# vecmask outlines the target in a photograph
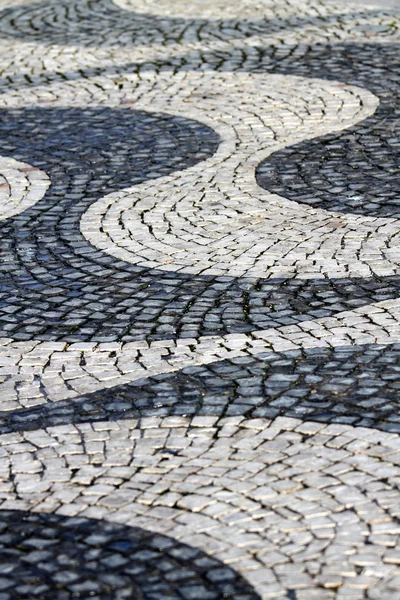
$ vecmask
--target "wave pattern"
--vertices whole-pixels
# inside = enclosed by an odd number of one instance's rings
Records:
[[[194,593],[213,600],[223,597],[244,600],[258,600],[259,598],[243,580],[228,567],[198,550],[181,544],[170,538],[137,528],[108,523],[86,518],[71,518],[55,515],[29,513],[21,511],[0,511],[2,534],[6,540],[0,552],[7,577],[2,587],[7,591],[11,588],[13,596],[17,600],[37,596],[44,600],[56,597],[66,599],[79,597],[130,598],[141,600],[147,598],[192,598]]]
[[[0,8],[0,227],[1,231],[0,380],[0,594],[3,600],[32,597],[65,599],[75,597],[211,600],[215,598],[313,600],[395,600],[400,597],[398,505],[399,451],[398,385],[400,344],[398,178],[398,59],[400,18],[396,10],[292,0],[247,0],[236,8],[224,0],[211,3],[140,0],[48,2],[4,0]]]

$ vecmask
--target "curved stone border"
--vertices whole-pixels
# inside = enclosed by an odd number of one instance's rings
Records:
[[[39,597],[43,600],[52,600],[56,597],[66,600],[78,597],[116,599],[129,598],[136,600],[163,598],[175,599],[179,597],[189,600],[199,595],[210,600],[218,600],[223,597],[238,600],[260,600],[247,583],[228,566],[200,551],[166,536],[154,534],[137,527],[130,527],[92,519],[64,517],[57,515],[2,510],[0,514],[0,521],[2,540],[0,550],[1,561],[0,582],[3,600],[21,600],[31,597]]]
[[[241,417],[222,418],[198,416],[192,419],[178,417],[142,419],[140,424],[133,420],[53,427],[43,430],[0,436],[3,453],[1,463],[3,510],[18,509],[100,519],[146,529],[164,535],[172,535],[177,541],[197,548],[232,567],[249,582],[262,599],[284,597],[288,590],[295,590],[298,600],[309,598],[347,600],[360,589],[367,599],[396,598],[400,591],[398,577],[400,531],[397,519],[400,443],[397,435],[343,425],[328,425],[285,418],[246,420]]]
[[[398,525],[399,435],[348,426],[328,425],[294,419],[252,420],[239,417],[228,420],[200,416],[193,420],[175,417],[170,420],[148,419],[62,425],[37,431],[2,435],[0,462],[2,509],[81,515],[85,518],[108,519],[176,537],[180,541],[205,550],[244,576],[264,599],[288,596],[300,600],[348,600],[355,597],[371,600],[398,600],[399,590],[399,529]],[[149,18],[150,29],[142,28],[142,48],[126,26],[138,29],[138,16],[115,10],[116,21],[107,23],[111,3],[99,1],[97,14],[85,0],[67,4],[93,19],[83,31],[78,25],[72,35],[62,2],[35,4],[36,29],[31,29],[25,6],[2,14],[6,40],[0,42],[4,78],[0,83],[7,92],[0,100],[7,107],[53,102],[73,106],[119,104],[138,77],[153,79],[164,68],[167,72],[156,77],[172,80],[171,70],[179,71],[183,81],[186,71],[281,69],[281,76],[334,76],[352,40],[361,40],[371,48],[364,59],[358,47],[350,51],[366,74],[374,41],[387,46],[398,38],[395,16],[378,11],[345,9],[340,4],[315,14],[313,3],[300,3],[307,16],[295,14],[296,2],[285,2],[281,22],[261,21],[259,30],[250,22],[238,23],[238,29],[232,28],[234,20],[212,23],[198,32],[202,22]],[[4,339],[3,370],[4,409],[30,407],[96,390],[127,381],[140,381],[140,377],[231,357],[241,358],[286,349],[333,347],[360,344],[391,344],[399,339],[399,301],[387,298],[382,302],[337,314],[332,318],[318,318],[245,335],[211,336],[129,344],[77,344]],[[328,50],[336,56],[331,71],[324,69],[324,49],[309,46],[318,41],[331,44]],[[395,240],[398,225],[384,221],[379,231]],[[187,37],[176,43],[176,31],[187,26]],[[373,252],[373,241],[364,241],[367,261]],[[356,86],[368,85],[353,70]],[[62,78],[77,78],[75,83],[59,83]],[[310,55],[311,64],[295,58]],[[323,263],[330,278],[332,264]],[[119,90],[110,100],[109,90]],[[387,258],[396,264],[396,254]],[[291,205],[280,198],[281,206]],[[136,75],[122,75],[127,70]]]
[[[89,343],[66,344],[61,342],[16,342],[11,339],[1,339],[0,354],[4,373],[9,373],[1,387],[5,399],[2,403],[2,410],[13,410],[75,397],[163,373],[173,372],[187,367],[201,365],[241,356],[262,354],[266,352],[293,350],[304,348],[347,346],[369,344],[391,344],[400,342],[399,322],[400,318],[400,300],[393,300],[341,313],[335,317],[302,322],[297,325],[255,332],[251,335],[237,334],[222,336],[207,336],[196,339],[167,340],[154,342],[110,343],[93,344]]]
[[[20,213],[34,205],[43,197],[50,185],[50,181],[47,175],[41,170],[11,158],[0,156],[0,221],[7,219]]]
[[[340,84],[286,77],[242,74],[231,75],[195,76],[191,74],[161,83],[159,77],[154,88],[149,77],[149,91],[144,95],[140,85],[135,95],[158,108],[200,121],[214,128],[223,140],[217,153],[207,161],[180,173],[114,193],[91,205],[81,220],[81,232],[94,246],[117,258],[143,267],[148,266],[162,270],[205,275],[220,275],[257,277],[290,276],[293,269],[302,277],[302,267],[298,265],[306,254],[314,264],[313,271],[332,277],[366,275],[368,270],[368,249],[361,240],[374,236],[374,273],[396,272],[397,263],[391,264],[385,257],[386,248],[398,242],[387,238],[386,232],[396,221],[341,216],[340,227],[334,226],[335,214],[303,207],[260,189],[255,182],[254,169],[263,158],[280,148],[289,146],[303,139],[346,128],[372,114],[378,105],[378,99],[368,92]],[[242,89],[257,89],[257,94],[248,98],[243,96]],[[381,265],[376,259],[376,251],[382,247]],[[284,251],[282,247],[282,232],[277,236],[277,228],[284,230]],[[309,266],[304,265],[305,278],[310,276]],[[130,100],[141,107],[134,95]],[[326,264],[330,265],[328,272],[323,271]],[[284,259],[285,267],[280,265],[280,259]],[[327,247],[332,255],[327,259]]]

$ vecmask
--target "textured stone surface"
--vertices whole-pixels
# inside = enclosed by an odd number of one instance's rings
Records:
[[[301,597],[318,590],[329,597],[348,597],[354,589],[363,589],[367,598],[374,598],[378,590],[398,592],[398,556],[400,532],[398,521],[398,484],[400,473],[400,442],[399,435],[345,425],[308,422],[286,417],[249,419],[239,416],[221,418],[202,416],[192,418],[171,416],[52,426],[40,430],[1,435],[2,453],[1,465],[4,481],[2,510],[21,509],[73,517],[94,518],[138,527],[164,535],[207,553],[244,576],[261,597],[290,597],[294,593]],[[68,546],[79,545],[75,552],[82,552],[78,522],[72,521]],[[100,530],[91,524],[98,545],[104,546]],[[185,558],[185,550],[178,546],[177,557]],[[151,541],[146,533],[143,552]],[[223,583],[229,577],[221,566]],[[138,581],[145,590],[146,576]],[[67,521],[60,526],[68,532]]]
[[[259,598],[231,568],[195,549],[181,544],[166,536],[153,534],[144,530],[82,518],[71,518],[48,514],[34,514],[18,511],[1,511],[0,518],[2,539],[0,581],[3,598],[53,598],[66,599],[79,597],[148,599],[165,598],[206,598],[211,600],[223,597],[244,600],[255,600]]]
[[[400,600],[399,484],[400,480],[399,353],[400,344],[399,255],[399,12],[387,2],[378,5],[307,0],[247,0],[243,2],[163,0],[0,1],[0,598],[108,598],[179,599]]]

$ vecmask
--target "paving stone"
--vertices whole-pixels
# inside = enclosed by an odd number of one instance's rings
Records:
[[[19,598],[182,598],[394,600],[399,596],[399,375],[400,371],[399,236],[399,12],[390,0],[377,6],[296,0],[228,1],[84,0],[0,0],[0,336],[0,600]]]

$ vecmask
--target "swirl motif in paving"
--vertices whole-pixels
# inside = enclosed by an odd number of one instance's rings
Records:
[[[8,567],[24,584],[5,583],[0,593],[9,598],[93,593],[105,598],[116,585],[115,597],[174,598],[254,598],[395,600],[400,597],[398,505],[399,457],[398,375],[399,371],[398,183],[398,15],[394,10],[310,2],[244,2],[239,9],[225,2],[177,4],[167,0],[49,3],[4,1],[0,7],[1,244],[0,375],[0,498]],[[114,539],[112,572],[94,579],[89,571],[102,563],[110,535]],[[70,557],[91,556],[88,572],[77,571]],[[55,548],[66,564],[64,572],[51,556]],[[41,561],[37,571],[27,553]],[[97,537],[87,550],[87,535]],[[39,581],[32,593],[33,570]]]
[[[54,515],[25,513],[21,511],[0,511],[0,521],[5,542],[0,551],[2,563],[2,576],[0,582],[4,598],[24,599],[33,597],[42,599],[59,598],[65,599],[81,597],[128,598],[139,600],[155,598],[192,598],[201,595],[206,599],[233,598],[243,600],[260,600],[248,585],[231,569],[198,550],[185,546],[166,536],[154,535],[141,529],[82,518],[70,518]]]

